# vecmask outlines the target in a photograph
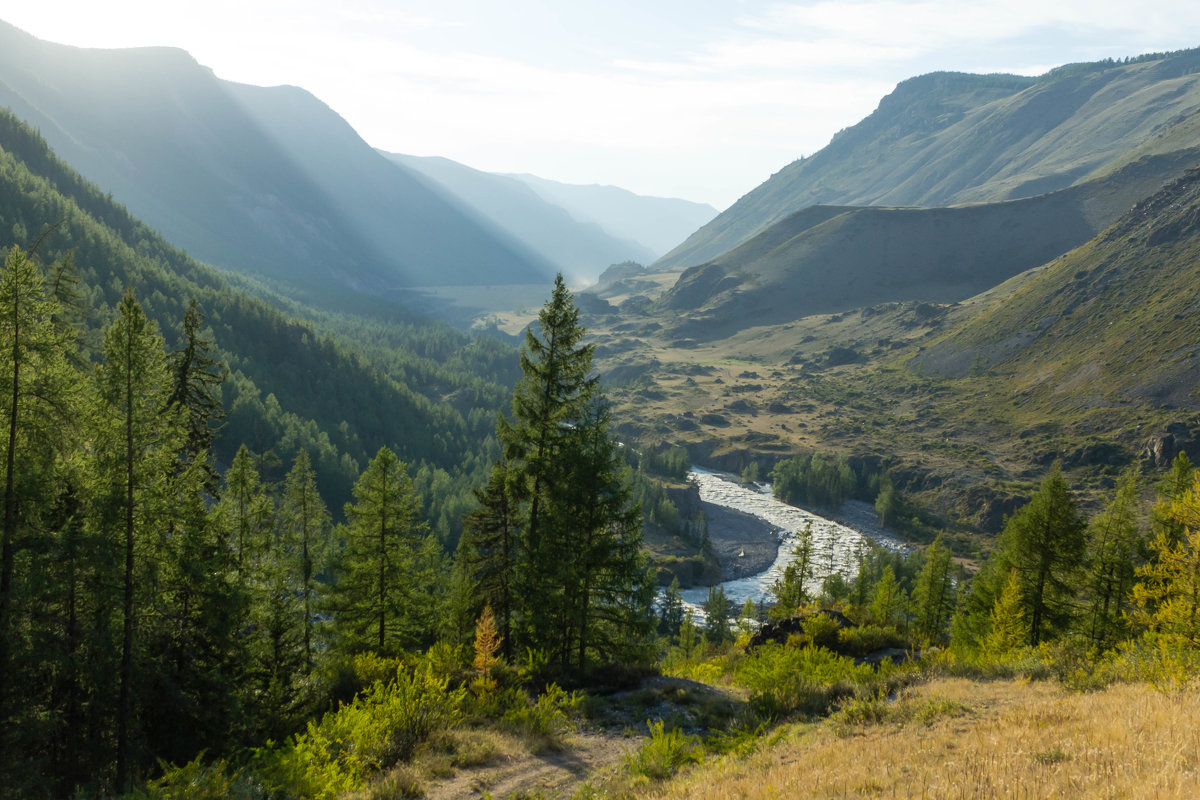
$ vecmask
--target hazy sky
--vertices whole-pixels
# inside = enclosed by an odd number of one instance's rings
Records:
[[[1062,63],[1200,46],[1200,4],[1193,0],[1085,0],[886,0],[791,2],[692,0],[402,0],[116,0],[6,3],[0,18],[45,40],[90,47],[181,46],[222,78],[259,85],[294,84],[309,90],[348,120],[370,145],[415,155],[441,155],[488,171],[529,172],[565,182],[615,184],[643,194],[684,197],[724,208],[792,160],[822,148],[836,131],[860,121],[902,79],[935,70],[1037,74]]]

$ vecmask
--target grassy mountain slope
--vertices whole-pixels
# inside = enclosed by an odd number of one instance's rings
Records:
[[[1167,178],[1200,161],[1200,149],[1143,159],[1105,178],[1029,199],[935,209],[813,206],[796,213],[704,266],[687,269],[661,302],[666,307],[686,315],[679,334],[707,338],[724,335],[745,326],[784,322],[812,314],[834,312],[895,301],[955,302],[966,299],[1086,242],[1138,200],[1155,191]]]
[[[641,243],[657,255],[663,254],[717,215],[717,210],[709,205],[680,199],[645,196],[614,186],[566,184],[527,174],[519,174],[511,176],[526,183],[542,198],[564,208],[577,220],[597,224],[611,235]]]
[[[475,455],[490,432],[515,373],[515,353],[493,342],[469,338],[445,326],[398,316],[396,309],[370,309],[350,323],[321,315],[321,327],[300,316],[287,316],[269,303],[236,290],[220,273],[187,257],[60,161],[40,136],[7,112],[0,112],[0,247],[27,246],[48,227],[58,225],[40,246],[43,257],[70,252],[80,274],[83,301],[95,311],[87,326],[94,332],[105,324],[126,286],[132,286],[152,319],[157,321],[171,347],[189,300],[196,298],[221,356],[231,369],[223,403],[230,414],[216,450],[226,460],[242,441],[259,452],[272,448],[288,463],[298,447],[309,447],[334,508],[340,508],[359,469],[385,443],[409,460],[453,470]],[[354,334],[355,347],[333,340],[326,331],[336,327]]]
[[[657,262],[660,267],[701,265],[731,249],[768,226],[809,204],[937,206],[1028,197],[1062,188],[1103,174],[1127,162],[1131,154],[1163,153],[1197,144],[1193,136],[1183,143],[1169,131],[1176,126],[1195,127],[1190,118],[1200,106],[1199,50],[1137,59],[1130,63],[1105,62],[1064,66],[1035,79],[1014,76],[935,73],[904,81],[862,122],[837,134],[826,147],[810,157],[789,164]]]
[[[43,42],[0,22],[0,102],[40,130],[60,156],[175,243],[205,261],[309,287],[349,286],[367,290],[428,284],[432,275],[441,283],[540,281],[552,270],[536,256],[487,232],[412,176],[373,151],[339,117],[310,95],[293,88],[259,89],[222,82],[184,52],[175,49],[87,50]]]
[[[591,282],[609,265],[629,260],[647,264],[659,255],[643,244],[611,235],[592,222],[580,222],[560,206],[543,199],[522,181],[511,177],[483,172],[444,158],[384,153],[389,159],[423,175],[442,191],[446,192],[537,253],[577,282]]]
[[[960,303],[886,302],[844,311],[803,315],[782,324],[753,323],[724,338],[680,338],[660,309],[641,307],[596,316],[589,322],[599,337],[599,365],[609,377],[623,436],[651,447],[685,446],[698,462],[738,471],[756,461],[762,469],[793,453],[843,453],[856,464],[889,469],[898,490],[961,526],[967,548],[979,546],[978,532],[996,532],[1057,459],[1086,503],[1099,503],[1125,468],[1162,469],[1181,451],[1200,459],[1200,266],[1200,171],[1193,171],[1133,206],[1110,227],[1070,252]]]
[[[1077,410],[1116,408],[1139,405],[1191,414],[1200,411],[1200,301],[1195,290],[1200,283],[1200,170],[1194,170],[1133,209],[1106,233],[1073,252],[999,290],[1006,296],[918,355],[913,366],[928,373],[961,378],[970,368],[987,370],[1013,387],[1014,403],[1038,402]]]

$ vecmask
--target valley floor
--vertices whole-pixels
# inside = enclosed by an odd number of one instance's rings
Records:
[[[926,723],[915,721],[849,727],[832,721],[789,728],[779,741],[744,759],[726,758],[706,763],[651,794],[666,798],[855,798],[878,797],[945,798],[1200,798],[1200,689],[1160,691],[1146,685],[1118,685],[1095,693],[1070,693],[1051,682],[978,682],[959,679],[940,679],[910,690],[911,699],[925,708],[944,709],[943,715]]]

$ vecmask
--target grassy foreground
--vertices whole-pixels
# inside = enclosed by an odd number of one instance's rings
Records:
[[[943,677],[907,690],[898,702],[877,703],[877,713],[844,713],[820,723],[783,728],[771,743],[745,759],[728,757],[708,761],[645,796],[669,798],[849,798],[872,797],[952,798],[1196,798],[1200,790],[1200,686],[1163,692],[1145,684],[1118,684],[1094,693],[1070,692],[1051,682],[974,681]]]

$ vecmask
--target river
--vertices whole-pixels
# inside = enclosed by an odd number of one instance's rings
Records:
[[[859,548],[865,540],[892,550],[905,550],[906,546],[893,537],[877,532],[868,537],[852,528],[782,502],[772,497],[770,484],[757,484],[752,487],[742,485],[730,476],[696,467],[688,473],[689,480],[697,484],[702,500],[756,516],[770,524],[782,540],[776,560],[768,569],[755,575],[721,583],[728,599],[739,609],[747,599],[771,601],[770,586],[781,578],[785,569],[794,559],[793,550],[806,523],[812,522],[813,546],[813,578],[809,591],[817,590],[826,576],[836,571],[849,579],[855,575]],[[709,587],[698,587],[682,591],[684,602],[695,611],[708,597]]]

